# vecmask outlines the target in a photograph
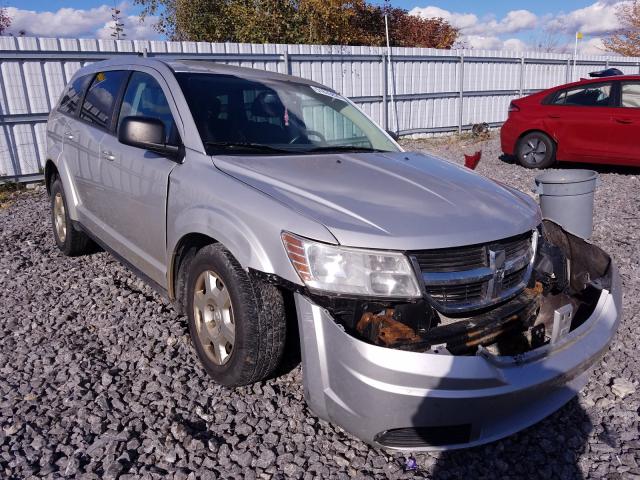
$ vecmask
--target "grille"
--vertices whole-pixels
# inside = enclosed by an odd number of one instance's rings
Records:
[[[528,232],[517,236],[484,244],[453,248],[411,252],[410,254],[421,270],[427,293],[437,309],[445,313],[461,312],[485,307],[499,302],[517,293],[527,285],[531,271],[531,259],[537,243],[537,233]]]
[[[475,246],[471,247],[464,247],[460,249],[448,249],[427,251],[415,252],[415,257],[421,270],[435,272],[453,272],[488,266],[486,256],[486,251],[484,246]]]
[[[436,301],[442,303],[454,302],[454,303],[475,301],[483,296],[485,288],[485,282],[477,282],[473,283],[460,285],[440,286],[436,285],[430,288],[429,291],[431,298]]]
[[[452,425],[428,427],[418,427],[400,428],[389,430],[382,432],[375,437],[375,441],[384,446],[394,448],[414,448],[456,445],[468,443],[472,440],[472,424],[463,424],[461,425]]]

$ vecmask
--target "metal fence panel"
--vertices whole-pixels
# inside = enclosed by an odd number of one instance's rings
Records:
[[[372,118],[384,127],[407,134],[461,131],[483,121],[497,126],[504,121],[509,101],[523,95],[580,78],[597,69],[616,67],[629,74],[640,74],[640,58],[614,57],[578,57],[575,62],[568,54],[524,53],[472,50],[444,50],[413,48],[393,48],[391,64],[383,47],[257,44],[97,39],[68,39],[21,37],[0,37],[0,177],[20,178],[41,171],[46,160],[45,117],[55,105],[65,85],[77,70],[83,66],[116,55],[146,52],[150,56],[170,56],[213,60],[234,65],[295,75],[325,84],[351,98]]]

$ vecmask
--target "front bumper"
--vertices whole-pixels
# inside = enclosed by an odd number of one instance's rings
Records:
[[[339,425],[352,434],[377,447],[412,451],[454,449],[482,444],[505,437],[539,421],[566,403],[586,384],[590,371],[603,354],[617,329],[621,314],[621,295],[620,280],[616,267],[612,265],[612,291],[603,290],[596,307],[589,319],[554,345],[547,345],[515,357],[495,356],[482,349],[476,356],[453,356],[448,354],[407,352],[368,344],[352,337],[336,324],[328,312],[300,294],[295,295],[302,349],[305,399],[317,416]]]

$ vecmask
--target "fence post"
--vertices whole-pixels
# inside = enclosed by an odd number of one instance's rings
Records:
[[[283,60],[285,68],[285,74],[290,75],[291,75],[291,67],[289,54],[288,49],[288,45],[283,55]]]
[[[519,94],[521,98],[524,94],[524,87],[525,67],[525,59],[523,55],[520,60],[520,77]]]
[[[463,122],[464,94],[464,54],[460,54],[460,66],[459,89],[459,100],[458,123],[458,133],[462,133]]]
[[[382,80],[383,90],[382,94],[383,120],[383,125],[385,130],[389,130],[388,115],[388,90],[387,59],[385,54],[382,54]]]
[[[566,70],[566,82],[564,83],[570,83],[571,81],[571,59],[567,59]]]

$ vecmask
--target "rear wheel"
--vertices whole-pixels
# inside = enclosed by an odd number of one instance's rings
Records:
[[[516,155],[520,164],[527,168],[546,168],[550,166],[555,162],[556,146],[554,141],[547,135],[541,132],[533,132],[526,135],[518,141]]]
[[[189,331],[196,352],[206,371],[217,383],[232,387],[258,382],[272,374],[279,364],[283,354],[286,332],[286,319],[282,293],[273,285],[250,277],[228,250],[218,243],[203,247],[190,261],[186,292]]]
[[[75,229],[68,214],[67,203],[62,184],[60,178],[56,178],[53,182],[51,188],[51,217],[55,242],[58,248],[67,256],[75,256],[89,253],[92,249],[93,244],[89,237],[83,232]]]

